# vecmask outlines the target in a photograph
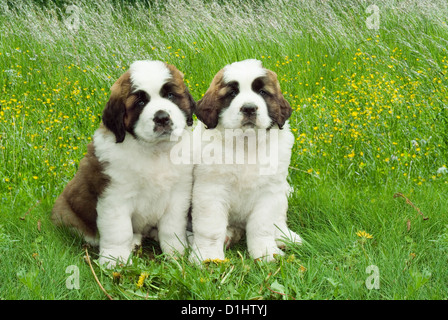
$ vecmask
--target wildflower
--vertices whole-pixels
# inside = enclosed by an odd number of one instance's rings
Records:
[[[121,278],[121,274],[118,272],[113,272],[113,283],[118,284],[119,284]]]
[[[355,234],[359,237],[365,239],[372,239],[373,237],[372,235],[364,231],[359,231]]]
[[[222,259],[218,259],[218,258],[216,259],[208,259],[204,260],[205,265],[206,264],[210,264],[213,263],[217,265],[229,262],[229,259],[228,258]]]
[[[141,288],[143,286],[145,279],[150,275],[146,272],[142,272],[139,277],[139,279],[137,283],[137,288]]]

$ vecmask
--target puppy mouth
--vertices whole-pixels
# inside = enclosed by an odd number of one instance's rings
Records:
[[[252,116],[244,116],[241,122],[241,127],[244,128],[253,128],[257,126],[256,116],[254,115]]]
[[[241,123],[241,127],[244,128],[253,128],[257,126],[255,120],[243,120]]]
[[[173,130],[171,126],[172,125],[166,126],[157,125],[154,127],[154,131],[157,135],[158,136],[170,135],[171,134]]]

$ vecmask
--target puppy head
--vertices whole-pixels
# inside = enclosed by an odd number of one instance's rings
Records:
[[[175,67],[160,61],[136,61],[130,67],[114,84],[111,88],[111,95],[103,112],[103,122],[106,127],[115,134],[117,143],[123,142],[128,132],[136,139],[150,142],[162,139],[169,139],[171,133],[179,135],[186,125],[191,126],[193,121],[192,117],[195,107],[195,102],[185,85],[183,81],[183,74]]]
[[[276,73],[270,70],[263,68],[261,62],[253,59],[236,62],[226,66],[216,74],[209,88],[197,105],[196,114],[198,118],[209,128],[214,128],[219,125],[225,128],[252,128],[267,129],[277,125],[281,129],[292,113],[292,109],[282,94]]]

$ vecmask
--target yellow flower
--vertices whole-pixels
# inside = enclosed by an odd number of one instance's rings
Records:
[[[366,239],[372,239],[373,237],[372,235],[364,231],[358,231],[356,234],[358,237]]]
[[[113,272],[113,281],[115,284],[119,284],[121,278],[121,274],[118,272]]]
[[[146,272],[142,272],[139,277],[139,279],[137,283],[137,288],[141,288],[143,285],[145,280],[148,276],[149,274]]]
[[[207,264],[213,263],[217,265],[220,264],[229,262],[229,259],[227,258],[223,259],[225,260],[220,259],[216,258],[218,259],[207,259],[203,261],[206,265]]]

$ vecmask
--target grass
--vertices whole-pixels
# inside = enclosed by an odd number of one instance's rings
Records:
[[[63,229],[56,229],[48,219],[54,201],[74,174],[95,129],[99,126],[101,113],[113,82],[136,59],[160,59],[174,64],[184,72],[187,85],[195,98],[200,99],[215,73],[227,63],[248,58],[257,58],[278,74],[282,90],[294,110],[290,122],[297,140],[294,147],[289,180],[294,189],[289,200],[289,225],[305,239],[303,246],[290,248],[274,263],[260,263],[249,259],[244,242],[227,251],[228,261],[197,268],[184,259],[173,261],[165,258],[155,242],[146,242],[134,258],[134,265],[110,271],[101,269],[96,263],[96,249],[88,248],[94,270],[105,290],[116,299],[447,299],[448,202],[447,109],[448,102],[447,71],[448,9],[444,1],[376,1],[380,16],[378,29],[366,28],[367,4],[355,1],[300,2],[271,0],[261,1],[233,1],[223,5],[213,1],[192,0],[183,5],[173,1],[144,4],[129,2],[78,2],[79,21],[64,1],[40,7],[30,1],[14,2],[0,1],[0,194],[0,299],[106,299],[86,262],[82,241]],[[372,274],[365,270],[372,265],[378,267],[379,289],[368,289],[366,282]],[[69,289],[73,273],[68,266],[76,266],[79,273],[79,289]],[[429,219],[425,220],[403,197],[393,197],[399,191]],[[66,25],[77,21],[80,25],[72,31]]]

